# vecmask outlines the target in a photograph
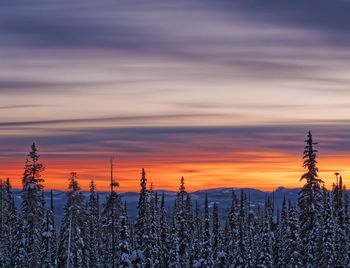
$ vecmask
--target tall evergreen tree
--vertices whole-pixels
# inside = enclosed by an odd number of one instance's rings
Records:
[[[171,239],[170,243],[171,247],[169,254],[169,267],[172,268],[180,268],[181,266],[180,261],[179,250],[179,246],[178,229],[175,215],[174,214],[172,218],[171,231]],[[174,206],[174,212],[178,211],[177,210],[177,204],[175,199]]]
[[[100,263],[102,267],[108,266],[113,268],[116,267],[120,256],[119,247],[121,218],[123,214],[123,208],[121,199],[119,195],[115,190],[115,187],[119,187],[119,183],[115,180],[114,175],[114,165],[112,157],[110,163],[110,193],[105,202],[103,206],[103,210],[101,214],[100,221],[101,230],[100,231],[100,239],[101,245],[100,256]]]
[[[69,179],[69,191],[67,194],[67,202],[64,210],[64,214],[61,227],[58,254],[58,267],[89,267],[89,256],[88,239],[89,235],[87,221],[87,215],[84,204],[84,197],[77,180],[77,173],[71,172]]]
[[[153,192],[153,187],[151,184],[151,188],[149,192],[149,211],[147,216],[149,225],[148,233],[146,237],[146,247],[144,252],[145,262],[146,267],[160,267],[160,241],[159,226],[158,211],[158,207],[157,194]]]
[[[144,262],[144,256],[151,254],[148,252],[144,252],[145,249],[147,249],[147,245],[149,238],[149,221],[148,223],[149,215],[149,206],[148,197],[146,172],[143,168],[141,171],[141,178],[140,185],[141,187],[139,195],[138,207],[138,213],[135,225],[136,247],[136,251],[133,255],[138,258],[133,257],[133,264],[136,266],[141,266],[140,262]]]
[[[228,256],[228,260],[231,264],[235,262],[238,243],[238,233],[239,235],[238,226],[238,200],[233,190],[232,193],[231,202],[231,206],[227,220],[227,225],[226,246],[226,253]]]
[[[333,214],[333,207],[331,201],[330,195],[327,190],[324,189],[324,205],[323,203],[324,211],[321,238],[320,245],[321,243],[321,248],[320,252],[322,252],[317,260],[319,260],[318,267],[335,267],[335,253],[334,249],[335,243],[335,226]]]
[[[274,245],[274,249],[275,257],[274,255],[275,263],[276,267],[285,267],[286,265],[285,261],[286,261],[287,238],[288,234],[288,216],[287,205],[285,196],[284,196],[282,204],[282,208],[280,218],[278,222],[278,226],[276,231]]]
[[[260,249],[259,240],[260,239],[259,234],[256,230],[260,229],[259,228],[259,222],[254,212],[250,208],[248,212],[247,210],[246,229],[246,236],[245,243],[247,250],[246,249],[245,260],[245,267],[252,267],[255,265],[258,253]]]
[[[168,221],[168,216],[165,207],[165,198],[164,193],[163,191],[161,199],[161,203],[159,212],[159,216],[160,242],[160,266],[163,267],[167,267],[169,263],[169,252],[170,240],[169,242],[170,231]]]
[[[0,262],[0,267],[14,267],[16,260],[16,254],[17,252],[16,247],[17,233],[22,230],[18,230],[18,220],[14,198],[12,194],[10,181],[8,177],[5,181],[0,183],[0,245],[1,243],[0,252],[1,257]]]
[[[207,267],[212,267],[213,263],[212,258],[212,247],[211,242],[210,223],[209,209],[208,202],[208,196],[206,192],[205,197],[204,217],[203,235],[202,252],[202,266]]]
[[[212,218],[213,220],[212,229],[212,258],[215,262],[216,263],[220,263],[223,261],[218,259],[221,255],[222,258],[221,238],[222,239],[220,232],[220,226],[219,215],[219,211],[217,202],[215,202],[213,206],[213,214]]]
[[[240,197],[240,202],[238,214],[237,238],[234,248],[235,248],[235,254],[233,260],[235,267],[243,267],[246,261],[245,256],[246,258],[246,250],[247,252],[246,243],[246,206],[245,201],[244,194],[243,190],[241,190]]]
[[[334,251],[335,255],[334,260],[335,258],[334,266],[339,267],[343,266],[347,263],[349,259],[347,251],[349,247],[349,241],[347,238],[347,233],[349,231],[346,225],[346,195],[347,195],[345,187],[343,184],[342,176],[338,173],[335,173],[336,177],[336,183],[333,187],[332,194],[332,200],[334,217],[333,221],[334,225],[335,236],[334,241]]]
[[[51,189],[50,196],[50,207],[46,212],[46,217],[44,221],[43,244],[43,249],[42,253],[43,261],[42,259],[43,267],[49,267],[47,268],[56,267],[57,236],[55,226],[54,209],[53,192]]]
[[[271,224],[270,216],[269,199],[267,199],[265,205],[264,211],[264,215],[262,221],[261,231],[260,244],[260,251],[257,262],[257,267],[265,268],[268,267],[274,267],[273,261],[272,250],[272,235],[271,228],[270,224]]]
[[[322,192],[320,184],[324,182],[318,178],[318,171],[316,157],[317,150],[313,147],[317,144],[313,141],[311,132],[309,132],[307,138],[303,158],[304,160],[303,167],[306,168],[306,172],[302,176],[300,180],[304,180],[306,181],[299,193],[298,202],[300,210],[300,232],[302,241],[303,249],[302,253],[304,257],[304,265],[308,267],[316,266],[317,258],[319,254],[317,247],[319,243],[320,224],[322,219]]]
[[[290,203],[289,202],[288,211],[288,223],[286,243],[286,252],[285,256],[284,263],[286,267],[293,267],[297,268],[299,267],[303,267],[303,261],[300,249],[301,247],[300,231],[299,224],[298,214],[296,208]]]
[[[116,191],[112,191],[106,200],[103,206],[103,210],[101,214],[101,233],[100,231],[101,247],[102,247],[100,252],[101,262],[102,267],[110,265],[111,267],[114,262],[114,267],[117,267],[117,261],[119,258],[119,253],[118,246],[119,242],[120,226],[121,222],[120,221],[122,214],[122,205],[121,200],[119,195]]]
[[[42,193],[44,179],[42,178],[41,174],[45,167],[39,162],[39,153],[34,142],[31,147],[31,150],[26,161],[22,181],[22,211],[21,215],[22,221],[24,250],[26,255],[26,267],[42,267],[41,259],[41,253],[43,245],[42,237],[43,231],[43,221],[45,213],[44,206],[44,201]]]
[[[175,226],[177,233],[178,245],[178,250],[179,250],[178,254],[180,261],[180,267],[186,267],[189,265],[191,248],[190,241],[190,230],[191,228],[189,220],[190,211],[188,211],[189,207],[187,201],[189,197],[186,191],[184,178],[182,176],[181,180],[179,190],[177,194],[176,204],[175,219]]]
[[[99,221],[99,207],[97,195],[96,190],[96,186],[93,179],[90,183],[90,194],[87,206],[88,221],[89,235],[89,265],[91,268],[100,266],[99,253],[100,239],[99,234],[100,230]]]
[[[131,256],[129,230],[129,225],[126,202],[124,208],[121,218],[121,226],[120,239],[119,248],[120,254],[119,261],[119,265],[118,267],[122,268],[126,268],[133,267],[131,261]]]
[[[193,238],[192,251],[191,249],[192,254],[192,258],[191,263],[192,261],[192,266],[194,266],[200,263],[201,255],[201,246],[203,238],[203,227],[200,209],[199,209],[197,200],[196,200],[195,204],[195,208],[194,225],[194,231]]]

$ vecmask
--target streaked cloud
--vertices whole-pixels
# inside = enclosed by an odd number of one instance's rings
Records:
[[[131,0],[97,2],[90,0],[48,2],[30,0],[25,3],[0,2],[0,141],[2,170],[11,170],[10,175],[20,176],[12,169],[22,163],[27,146],[34,140],[38,141],[44,157],[55,171],[51,174],[56,180],[64,178],[64,173],[72,167],[83,170],[83,177],[101,173],[105,156],[118,152],[123,160],[125,182],[130,187],[138,175],[138,168],[145,165],[153,171],[159,183],[166,176],[163,187],[171,187],[172,183],[167,170],[178,176],[184,173],[194,179],[193,184],[197,187],[218,183],[241,182],[251,179],[258,181],[264,180],[270,186],[284,184],[276,178],[282,176],[290,185],[293,177],[298,177],[300,161],[299,156],[306,130],[312,129],[322,148],[321,155],[329,165],[325,170],[342,169],[348,173],[343,161],[349,155],[348,134],[350,88],[350,54],[349,49],[350,5],[348,1],[240,1],[186,1],[154,0],[146,2]]]

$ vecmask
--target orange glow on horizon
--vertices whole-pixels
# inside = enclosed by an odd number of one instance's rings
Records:
[[[240,162],[233,162],[223,161],[220,155],[217,161],[182,161],[173,159],[166,161],[157,161],[153,158],[149,161],[128,161],[121,159],[116,162],[115,177],[120,184],[119,191],[139,191],[140,169],[145,168],[148,180],[148,187],[152,182],[154,189],[160,189],[177,191],[181,176],[185,176],[186,190],[191,191],[213,188],[253,188],[270,191],[280,186],[290,188],[301,187],[303,183],[298,180],[303,172],[301,157],[279,152],[245,152],[240,155],[249,157]],[[42,161],[46,170],[41,174],[45,180],[45,189],[52,189],[67,190],[67,179],[71,171],[77,171],[79,180],[82,190],[87,190],[91,177],[95,180],[98,190],[104,191],[109,189],[109,164],[108,159],[68,159],[45,158],[42,154]],[[334,171],[342,174],[345,185],[350,183],[350,170],[349,166],[350,154],[346,155],[323,155],[319,159],[319,177],[325,181],[326,187],[330,188],[334,180]],[[16,157],[12,162],[6,164],[6,170],[2,163],[0,178],[9,177],[14,188],[21,188],[21,179],[24,160]],[[231,155],[227,155],[223,158],[228,159]]]

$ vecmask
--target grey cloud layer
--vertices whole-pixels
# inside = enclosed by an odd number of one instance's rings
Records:
[[[294,155],[301,154],[307,130],[312,129],[315,139],[319,144],[320,154],[333,154],[340,155],[350,150],[350,127],[345,125],[329,126],[316,125],[302,126],[291,125],[289,126],[265,126],[243,127],[222,127],[218,128],[190,127],[184,128],[178,127],[160,128],[110,128],[73,130],[63,134],[54,134],[37,136],[25,135],[13,137],[0,136],[1,155],[17,154],[23,152],[34,140],[38,143],[42,151],[52,156],[81,157],[95,157],[101,154],[105,156],[115,153],[122,154],[126,159],[136,157],[140,158],[147,157],[161,161],[174,158],[178,161],[187,161],[189,157],[194,161],[208,161],[208,158],[214,161],[222,154],[231,153],[234,159],[221,159],[225,161],[241,161],[233,155],[245,152],[260,152],[265,151],[290,153]]]
[[[350,54],[348,49],[350,38],[350,2],[341,0],[333,1],[216,1],[154,0],[145,2],[136,0],[126,1],[45,1],[31,0],[24,3],[0,2],[0,93],[6,107],[22,106],[28,108],[0,115],[1,126],[36,124],[36,122],[70,124],[73,118],[123,118],[131,124],[142,123],[142,117],[160,117],[169,119],[168,125],[180,125],[184,118],[172,114],[209,114],[202,111],[211,106],[210,113],[225,119],[220,124],[232,125],[238,122],[240,114],[243,121],[261,123],[273,121],[300,121],[303,115],[306,123],[324,121],[331,122],[346,120],[350,110],[345,107],[350,96],[350,78],[348,74]],[[197,116],[198,125],[212,125],[202,116]],[[35,117],[29,120],[26,116],[34,111]],[[316,113],[307,114],[311,106]],[[36,112],[34,104],[38,104],[41,108]],[[331,110],[329,114],[322,114],[327,108]],[[273,111],[282,106],[280,113]],[[185,103],[197,103],[192,106]],[[167,104],[172,101],[172,108]]]

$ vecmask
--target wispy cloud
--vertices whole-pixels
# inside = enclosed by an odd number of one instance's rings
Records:
[[[93,162],[98,156],[109,155],[118,150],[127,161],[136,161],[134,166],[167,162],[178,175],[182,171],[198,178],[211,176],[216,165],[225,170],[220,176],[227,179],[233,162],[238,163],[231,169],[238,170],[236,174],[245,178],[242,169],[259,167],[257,163],[275,163],[279,165],[291,163],[290,156],[299,154],[306,130],[313,129],[326,156],[348,154],[348,127],[350,108],[349,46],[350,6],[349,1],[298,1],[282,2],[274,0],[259,1],[184,1],[158,0],[143,2],[135,0],[98,2],[91,0],[48,2],[30,0],[25,3],[1,2],[0,7],[0,137],[1,155],[20,155],[34,139],[50,159],[60,159],[62,166],[70,160],[80,165],[78,158]],[[164,168],[160,176],[167,176]],[[258,168],[264,173],[264,165]]]

